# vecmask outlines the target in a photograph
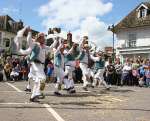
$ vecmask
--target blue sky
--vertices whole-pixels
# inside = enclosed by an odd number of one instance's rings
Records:
[[[31,26],[34,29],[40,31],[44,31],[46,32],[49,27],[60,26],[63,28],[64,33],[70,30],[77,35],[77,34],[86,33],[97,43],[100,45],[105,41],[106,44],[109,44],[111,42],[111,38],[112,36],[110,32],[107,32],[107,29],[108,25],[119,22],[124,17],[139,4],[143,1],[146,1],[144,0],[0,0],[0,15],[4,14],[8,14],[9,15],[17,21],[20,19],[27,25]],[[89,14],[86,13],[87,10]]]
[[[111,12],[106,15],[107,16],[102,17],[102,21],[103,20],[108,23],[116,23],[121,20],[138,5],[143,1],[147,1],[145,0],[103,0],[107,2],[110,1],[113,3],[113,8]]]
[[[42,18],[38,16],[38,13],[36,11],[40,6],[41,5],[46,3],[50,0],[1,0],[0,3],[0,8],[8,8],[13,9],[15,8],[22,11],[16,13],[10,12],[10,13],[8,12],[8,14],[14,18],[15,20],[22,19],[26,24],[30,25],[35,29],[40,31],[42,28],[41,24]],[[102,0],[106,3],[107,2],[112,2],[113,4],[113,6],[112,11],[102,17],[101,16],[101,20],[105,21],[106,22],[112,24],[110,23],[115,23],[119,21],[130,12],[133,8],[143,1],[144,0]],[[2,13],[0,12],[1,14],[3,14],[7,13],[7,12]]]

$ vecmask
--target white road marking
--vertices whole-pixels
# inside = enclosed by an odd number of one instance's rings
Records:
[[[5,83],[10,86],[16,90],[18,92],[23,92],[23,91],[16,87],[14,85],[7,82]]]
[[[16,91],[0,91],[0,93],[9,93],[11,92],[14,93],[12,92],[16,93]]]
[[[43,105],[53,116],[57,121],[66,121],[49,105],[47,104],[43,104]],[[32,103],[24,102],[26,103],[0,103],[0,105],[24,105],[27,104],[25,105],[30,104],[34,104]],[[5,83],[10,86],[16,90],[18,92],[23,92],[23,91],[16,87],[14,85],[7,82]],[[78,91],[81,92],[92,92],[90,91]],[[52,91],[47,91],[50,92],[54,92]]]
[[[122,102],[123,100],[116,98],[110,98],[113,100],[117,101]]]
[[[103,96],[112,100],[121,102],[125,100],[122,100],[113,96]]]
[[[117,98],[113,96],[104,96],[102,97],[107,98],[111,100],[121,102],[126,100],[124,98],[124,100]],[[100,95],[102,94],[98,94],[96,95]]]
[[[43,104],[43,105],[54,117],[57,121],[66,121],[52,108],[51,107],[51,106],[47,104]]]
[[[9,102],[7,103],[0,103],[0,105],[25,105],[23,104],[27,105],[34,104],[31,102],[32,103],[27,102],[21,103],[16,103],[12,102],[14,103]]]

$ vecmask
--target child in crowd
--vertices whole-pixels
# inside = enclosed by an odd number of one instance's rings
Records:
[[[141,67],[139,69],[139,86],[142,87],[143,87],[145,83],[145,78],[146,80],[145,75],[145,66],[146,68],[145,61],[142,66],[141,64]]]
[[[53,64],[50,62],[49,63],[47,66],[47,81],[50,82],[52,80],[52,76],[54,68]]]
[[[145,72],[146,82],[146,86],[149,87],[150,87],[150,65],[148,65]]]

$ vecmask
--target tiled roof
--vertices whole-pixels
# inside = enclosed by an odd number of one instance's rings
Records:
[[[23,28],[23,22],[21,21],[17,22],[13,20],[10,16],[6,15],[4,16],[0,16],[0,30],[2,30],[10,32],[15,33],[22,28]]]
[[[131,28],[141,27],[146,26],[150,26],[150,2],[144,2],[140,4],[132,11],[124,18],[123,17],[123,21],[122,19],[114,28],[114,31],[115,33],[120,30],[122,29]],[[148,12],[146,17],[142,18],[140,18],[138,17],[138,13],[137,9],[141,4],[142,6],[142,4],[148,7]]]
[[[18,22],[14,21],[10,16],[6,15],[2,16],[0,16],[0,30],[5,31],[12,32],[13,33],[17,33],[17,31],[23,28],[23,22],[21,20]],[[33,35],[35,35],[40,32],[33,30],[32,31]]]

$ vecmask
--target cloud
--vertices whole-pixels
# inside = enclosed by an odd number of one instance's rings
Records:
[[[69,30],[73,32],[74,36],[78,34],[81,34],[79,35],[80,37],[82,33],[83,34],[87,33],[91,39],[92,40],[101,46],[103,46],[104,48],[105,44],[103,43],[110,44],[109,41],[111,34],[110,32],[107,32],[107,29],[108,25],[99,19],[99,18],[108,13],[112,10],[113,4],[109,2],[105,3],[101,0],[49,0],[49,2],[39,7],[38,12],[39,16],[44,18],[43,19],[42,26],[46,29],[48,30],[48,28],[53,27],[60,27],[64,30],[62,31],[69,31]]]
[[[105,23],[99,20],[98,18],[94,17],[87,17],[86,19],[81,22],[81,26],[78,30],[74,31],[75,36],[76,36],[80,35],[81,37],[85,35],[86,37],[86,35],[89,36],[89,40],[93,42],[97,45],[99,46],[99,48],[103,49],[103,47],[112,45],[112,33],[109,31],[107,31],[108,25]]]

